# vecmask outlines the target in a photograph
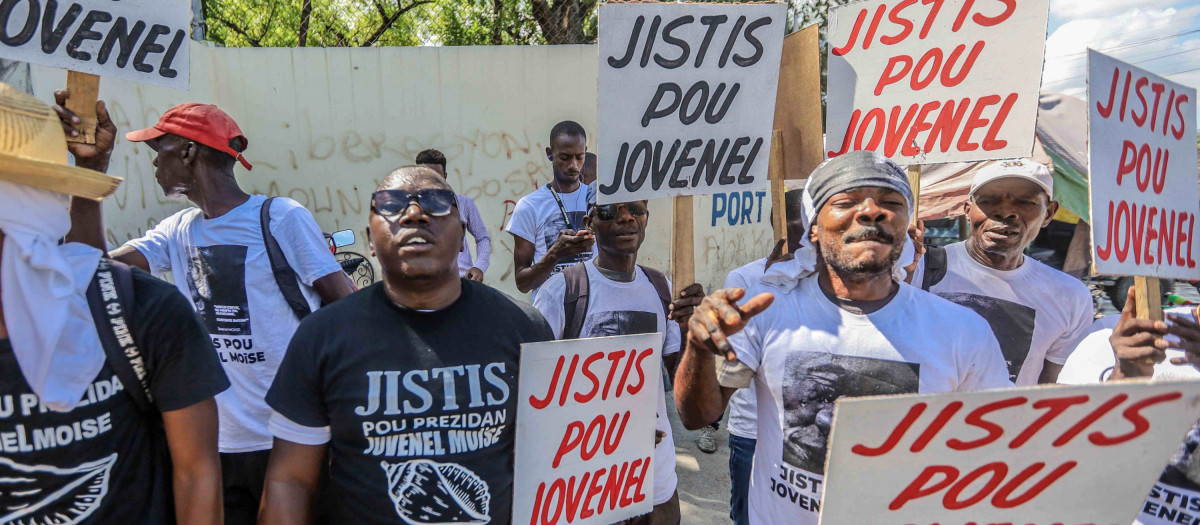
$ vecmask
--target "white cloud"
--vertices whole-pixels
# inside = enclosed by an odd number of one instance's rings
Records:
[[[1105,17],[1127,12],[1133,9],[1163,9],[1184,4],[1181,0],[1052,0],[1050,7],[1050,16],[1064,19],[1093,18]]]

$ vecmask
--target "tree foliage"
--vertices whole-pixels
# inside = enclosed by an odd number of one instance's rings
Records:
[[[202,0],[206,25],[206,38],[222,45],[234,47],[295,47],[302,46],[329,47],[405,46],[422,44],[418,34],[418,15],[434,0]]]

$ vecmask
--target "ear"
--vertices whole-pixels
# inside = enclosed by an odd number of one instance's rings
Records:
[[[184,165],[190,166],[198,160],[199,150],[199,145],[193,141],[188,141],[181,151],[181,159]]]
[[[374,257],[376,256],[375,248],[372,235],[370,225],[368,224],[365,229],[366,237],[369,250],[371,256]]]
[[[463,235],[462,239],[466,240],[466,236],[468,232],[466,221],[461,221],[462,229],[462,235]],[[466,244],[465,242],[460,242],[460,253],[467,251]]]
[[[1053,219],[1053,218],[1057,213],[1059,209],[1060,205],[1058,201],[1051,200],[1047,207],[1046,215],[1043,222],[1041,226],[1043,228],[1047,227]]]
[[[809,235],[810,241],[815,245],[819,245],[818,230],[818,226],[814,220],[813,224],[811,225]]]
[[[552,158],[553,158],[551,149],[548,145],[545,149],[545,150],[548,160],[552,160]]]

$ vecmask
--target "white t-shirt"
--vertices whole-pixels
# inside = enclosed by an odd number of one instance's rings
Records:
[[[753,382],[748,388],[738,389],[731,397],[729,403],[729,410],[728,431],[737,436],[748,439],[757,439],[758,428],[757,421],[756,393]],[[762,258],[731,271],[725,281],[724,288],[746,288],[746,293],[743,299],[743,303],[756,295],[765,291],[775,291],[764,289],[768,286],[761,282],[761,278],[765,271],[766,258]]]
[[[143,237],[127,243],[143,254],[155,274],[172,272],[176,287],[192,302],[206,326],[232,387],[216,397],[219,411],[219,450],[225,454],[271,449],[272,437],[266,426],[271,412],[264,399],[300,320],[288,306],[274,278],[260,228],[260,210],[267,197],[253,194],[249,200],[219,217],[206,220],[199,208],[185,209],[165,219]],[[313,310],[320,307],[320,298],[310,286],[316,279],[341,271],[310,212],[290,198],[276,198],[272,203],[270,228],[286,258],[301,282],[301,289]]]
[[[627,283],[615,281],[604,277],[590,260],[585,263],[588,273],[588,309],[580,334],[582,338],[655,333],[663,333],[662,355],[666,356],[680,352],[680,331],[677,323],[671,322],[665,317],[661,300],[652,283],[641,269],[637,267],[635,280]],[[656,430],[666,432],[665,436],[655,449],[654,464],[654,504],[662,504],[671,499],[677,485],[675,450],[665,399],[664,389],[660,382],[658,389]],[[543,284],[541,291],[535,298],[533,304],[544,315],[556,338],[561,338],[565,324],[563,302],[566,291],[566,279],[559,272]]]
[[[1186,474],[1187,467],[1200,440],[1200,424],[1190,430],[1142,505],[1134,525],[1168,525],[1200,523],[1200,480],[1189,480]],[[1115,364],[1115,358],[1109,339],[1120,315],[1110,315],[1095,322],[1092,332],[1085,337],[1068,359],[1058,379],[1059,384],[1083,385],[1100,383],[1107,378]],[[1171,365],[1170,358],[1185,356],[1184,352],[1177,350],[1167,350],[1168,358],[1154,367],[1153,379],[1158,380],[1200,379],[1200,371],[1190,365]],[[1170,308],[1167,313],[1191,314],[1190,308]]]
[[[980,264],[967,253],[965,241],[945,246],[947,254],[947,271],[943,280],[932,286],[930,291],[957,304],[970,308],[987,320],[997,338],[1010,371],[1010,377],[1017,386],[1036,385],[1046,361],[1062,365],[1081,339],[1086,335],[1093,322],[1093,301],[1089,289],[1079,280],[1027,256],[1021,266],[1011,271],[1001,271]],[[911,281],[913,286],[920,287],[927,259],[923,259]]]
[[[595,185],[585,185],[581,183],[575,192],[558,195],[566,211],[570,223],[564,223],[562,211],[549,184],[543,186],[518,201],[505,230],[535,245],[533,263],[540,261],[557,238],[561,230],[568,229],[577,231],[585,229],[584,221],[589,205],[596,202]],[[552,272],[557,274],[567,267],[592,258],[594,249],[573,257],[559,260]],[[535,287],[531,292],[531,299],[535,299],[540,287]]]
[[[802,280],[793,291],[776,292],[774,303],[730,339],[739,360],[753,370],[758,410],[758,436],[748,497],[750,523],[817,525],[823,481],[827,441],[836,398],[914,393],[934,393],[972,391],[1012,386],[998,345],[986,322],[972,311],[902,283],[894,297],[879,310],[862,316],[839,308],[824,295],[815,276]]]

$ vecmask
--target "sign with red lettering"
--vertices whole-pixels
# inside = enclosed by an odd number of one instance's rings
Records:
[[[189,44],[192,15],[191,2],[187,0],[85,0],[67,1],[5,0],[0,3],[0,57],[82,72],[100,76],[119,78],[187,90],[189,83]]]
[[[875,150],[903,164],[928,164],[1025,157],[1032,153],[1050,0],[871,0],[851,3],[831,10],[828,28],[827,155],[832,157],[856,150]]]
[[[1103,274],[1192,279],[1200,278],[1200,243],[1194,243],[1196,216],[1200,209],[1200,194],[1196,140],[1196,89],[1184,86],[1089,49],[1088,54],[1089,149],[1091,226],[1094,272]]]
[[[598,203],[605,204],[661,197],[762,189],[768,186],[767,172],[787,4],[613,3],[600,3],[598,18],[599,28],[598,122],[599,126]]]
[[[517,418],[513,513],[513,523],[536,525],[606,525],[651,512],[653,505],[655,426],[658,388],[662,388],[661,355],[662,334],[637,335],[561,341],[522,345]]]
[[[1200,415],[1200,382],[1120,382],[1081,387],[1051,387],[966,393],[848,399],[838,400],[831,434],[821,524],[870,523],[875,525],[1060,524],[1130,524],[1179,442]]]

